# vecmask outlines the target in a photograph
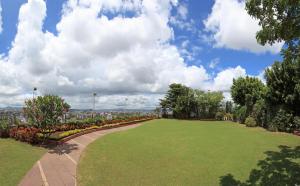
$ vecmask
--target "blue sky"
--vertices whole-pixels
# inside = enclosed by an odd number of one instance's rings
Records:
[[[0,102],[8,96],[12,97],[16,105],[22,105],[22,101],[30,92],[32,86],[39,86],[40,94],[47,93],[54,93],[64,96],[75,105],[84,105],[88,100],[84,101],[80,98],[89,92],[96,91],[103,95],[99,100],[99,107],[107,107],[114,108],[126,97],[134,95],[131,100],[132,107],[153,107],[166,88],[169,83],[178,82],[197,88],[218,90],[228,94],[231,80],[238,76],[249,75],[262,77],[262,71],[276,60],[281,60],[279,53],[281,45],[261,47],[255,42],[255,33],[259,28],[256,21],[251,19],[243,9],[244,2],[236,0],[209,0],[205,1],[189,0],[182,0],[177,2],[173,0],[141,2],[136,1],[138,5],[125,5],[120,1],[87,0],[87,5],[79,1],[73,4],[66,0],[0,0],[1,8],[2,31],[0,35],[0,64],[10,71],[1,78],[2,90],[11,89],[10,93],[0,94]],[[84,25],[90,21],[89,16],[93,16],[94,10],[96,14],[95,19],[91,24]],[[20,69],[24,78],[24,82],[18,80],[17,74],[21,74]],[[153,67],[161,60],[165,67]],[[85,73],[73,66],[75,65],[86,68]],[[159,9],[152,9],[152,3],[159,5]],[[13,84],[6,81],[10,78],[14,79]],[[8,102],[2,101],[2,106],[7,106]],[[155,55],[151,61],[148,56]],[[25,10],[20,14],[21,6]],[[139,96],[139,102],[133,98]],[[87,29],[95,29],[94,33]],[[141,88],[133,87],[140,84]],[[72,52],[77,55],[69,56]],[[112,33],[105,33],[110,29]],[[99,75],[90,75],[86,72]],[[63,7],[68,7],[64,12]]]
[[[200,39],[197,34],[194,34],[188,31],[175,27],[173,27],[175,34],[175,39],[174,43],[179,46],[182,41],[181,36],[187,37],[192,44],[203,48],[200,53],[194,57],[197,59],[190,61],[186,61],[190,64],[197,64],[210,65],[207,63],[219,57],[219,68],[221,69],[232,66],[240,65],[246,69],[249,74],[257,75],[265,68],[270,65],[276,60],[280,60],[281,58],[279,54],[273,54],[267,53],[261,54],[257,54],[246,51],[238,51],[230,49],[218,48],[214,48],[210,45]],[[26,0],[17,0],[11,1],[1,0],[3,20],[3,32],[0,36],[0,52],[6,54],[8,51],[15,36],[17,29],[16,25],[18,20],[19,9],[21,5],[27,2]],[[201,1],[193,0],[185,1],[189,12],[188,17],[194,20],[198,30],[204,30],[203,20],[205,20],[210,13],[214,2],[213,0]],[[44,23],[43,30],[57,34],[56,25],[61,17],[61,9],[66,0],[46,0],[47,8],[47,16]]]

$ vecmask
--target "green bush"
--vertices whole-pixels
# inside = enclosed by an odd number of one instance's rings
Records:
[[[43,96],[38,96],[37,98],[26,100],[25,103],[24,113],[29,123],[35,126],[40,129],[41,129],[42,132],[48,131],[55,127],[56,125],[60,123],[64,115],[68,111],[70,107],[61,97],[53,95],[47,95]]]
[[[274,118],[273,118],[269,127],[276,128],[274,129],[278,131],[289,132],[293,132],[294,129],[296,129],[296,125],[294,123],[294,118],[292,114],[285,111],[286,110],[280,109],[276,114]]]
[[[300,117],[299,116],[295,116],[297,117],[294,117],[294,120],[295,130],[300,130]]]
[[[246,126],[249,127],[256,127],[257,125],[257,124],[254,118],[250,116],[248,116],[245,121]]]
[[[7,120],[0,120],[0,138],[3,137],[8,137],[9,135],[9,125]]]
[[[268,119],[267,118],[267,111],[265,102],[262,98],[261,100],[259,100],[255,103],[253,107],[252,114],[251,114],[257,123],[257,125],[261,126],[262,127],[266,127]]]
[[[234,113],[234,119],[240,123],[245,123],[245,120],[247,116],[246,111],[246,109],[247,111],[246,106],[242,106],[242,107],[237,108]]]
[[[218,120],[223,120],[224,115],[225,114],[221,112],[217,112],[215,116],[215,119]]]

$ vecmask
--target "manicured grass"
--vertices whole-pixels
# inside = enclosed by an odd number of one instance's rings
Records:
[[[273,183],[273,185],[285,185],[294,184],[300,182],[300,137],[282,133],[272,133],[260,128],[247,128],[236,123],[228,122],[198,121],[168,120],[154,120],[146,123],[142,126],[137,128],[122,132],[111,134],[97,140],[87,147],[81,158],[78,169],[79,178],[79,184],[87,186],[96,185],[196,185],[236,185],[247,180],[250,184],[259,183],[266,185]],[[263,171],[259,168],[264,167]]]
[[[10,139],[0,139],[0,185],[7,186],[13,186],[17,185],[34,164],[46,151],[46,149],[31,146],[31,145]]]

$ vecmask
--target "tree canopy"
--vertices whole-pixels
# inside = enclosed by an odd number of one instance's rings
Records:
[[[160,104],[164,114],[168,110],[173,111],[173,117],[178,118],[214,118],[216,113],[220,109],[221,105],[221,101],[223,100],[223,96],[222,92],[206,92],[199,90],[190,88],[180,84],[171,84],[165,98],[160,101]]]
[[[242,106],[248,105],[250,106],[254,105],[256,101],[262,98],[265,91],[265,85],[257,78],[253,77],[249,77],[247,76],[246,78],[242,77],[233,80],[233,84],[231,88],[231,95],[234,102]]]
[[[291,46],[295,44],[299,45],[300,31],[300,0],[247,0],[246,5],[246,9],[250,15],[259,20],[259,24],[262,28],[257,34],[257,41],[263,45],[267,44],[265,43],[274,44],[275,42],[279,42],[283,41],[288,43],[287,44]]]
[[[266,70],[266,76],[267,84],[268,88],[267,99],[270,104],[279,106],[290,111],[296,115],[300,116],[300,57],[295,64],[289,60],[285,60],[281,63],[276,61],[272,66],[272,68]]]
[[[258,20],[261,27],[256,36],[258,42],[263,45],[268,44],[273,44],[277,42],[284,42],[285,44],[282,50],[283,62],[276,62],[270,67],[265,70],[266,88],[258,79],[246,77],[234,80],[231,90],[233,101],[241,106],[236,110],[237,116],[243,119],[249,116],[253,117],[259,125],[274,130],[286,131],[291,132],[296,129],[300,129],[300,72],[300,0],[246,0],[246,9],[251,16]]]
[[[48,130],[52,126],[59,123],[63,116],[68,111],[70,107],[63,99],[58,96],[52,95],[46,95],[44,96],[38,96],[37,98],[26,100],[25,103],[24,112],[29,122],[33,125],[35,125],[43,130]]]

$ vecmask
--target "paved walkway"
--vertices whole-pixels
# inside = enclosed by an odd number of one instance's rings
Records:
[[[142,124],[135,124],[131,125],[117,128],[98,131],[80,136],[75,138],[48,151],[32,168],[26,175],[20,183],[19,186],[69,186],[76,186],[76,168],[81,154],[87,145],[92,142],[98,138],[103,136],[106,134],[114,132],[121,131],[136,127]]]

